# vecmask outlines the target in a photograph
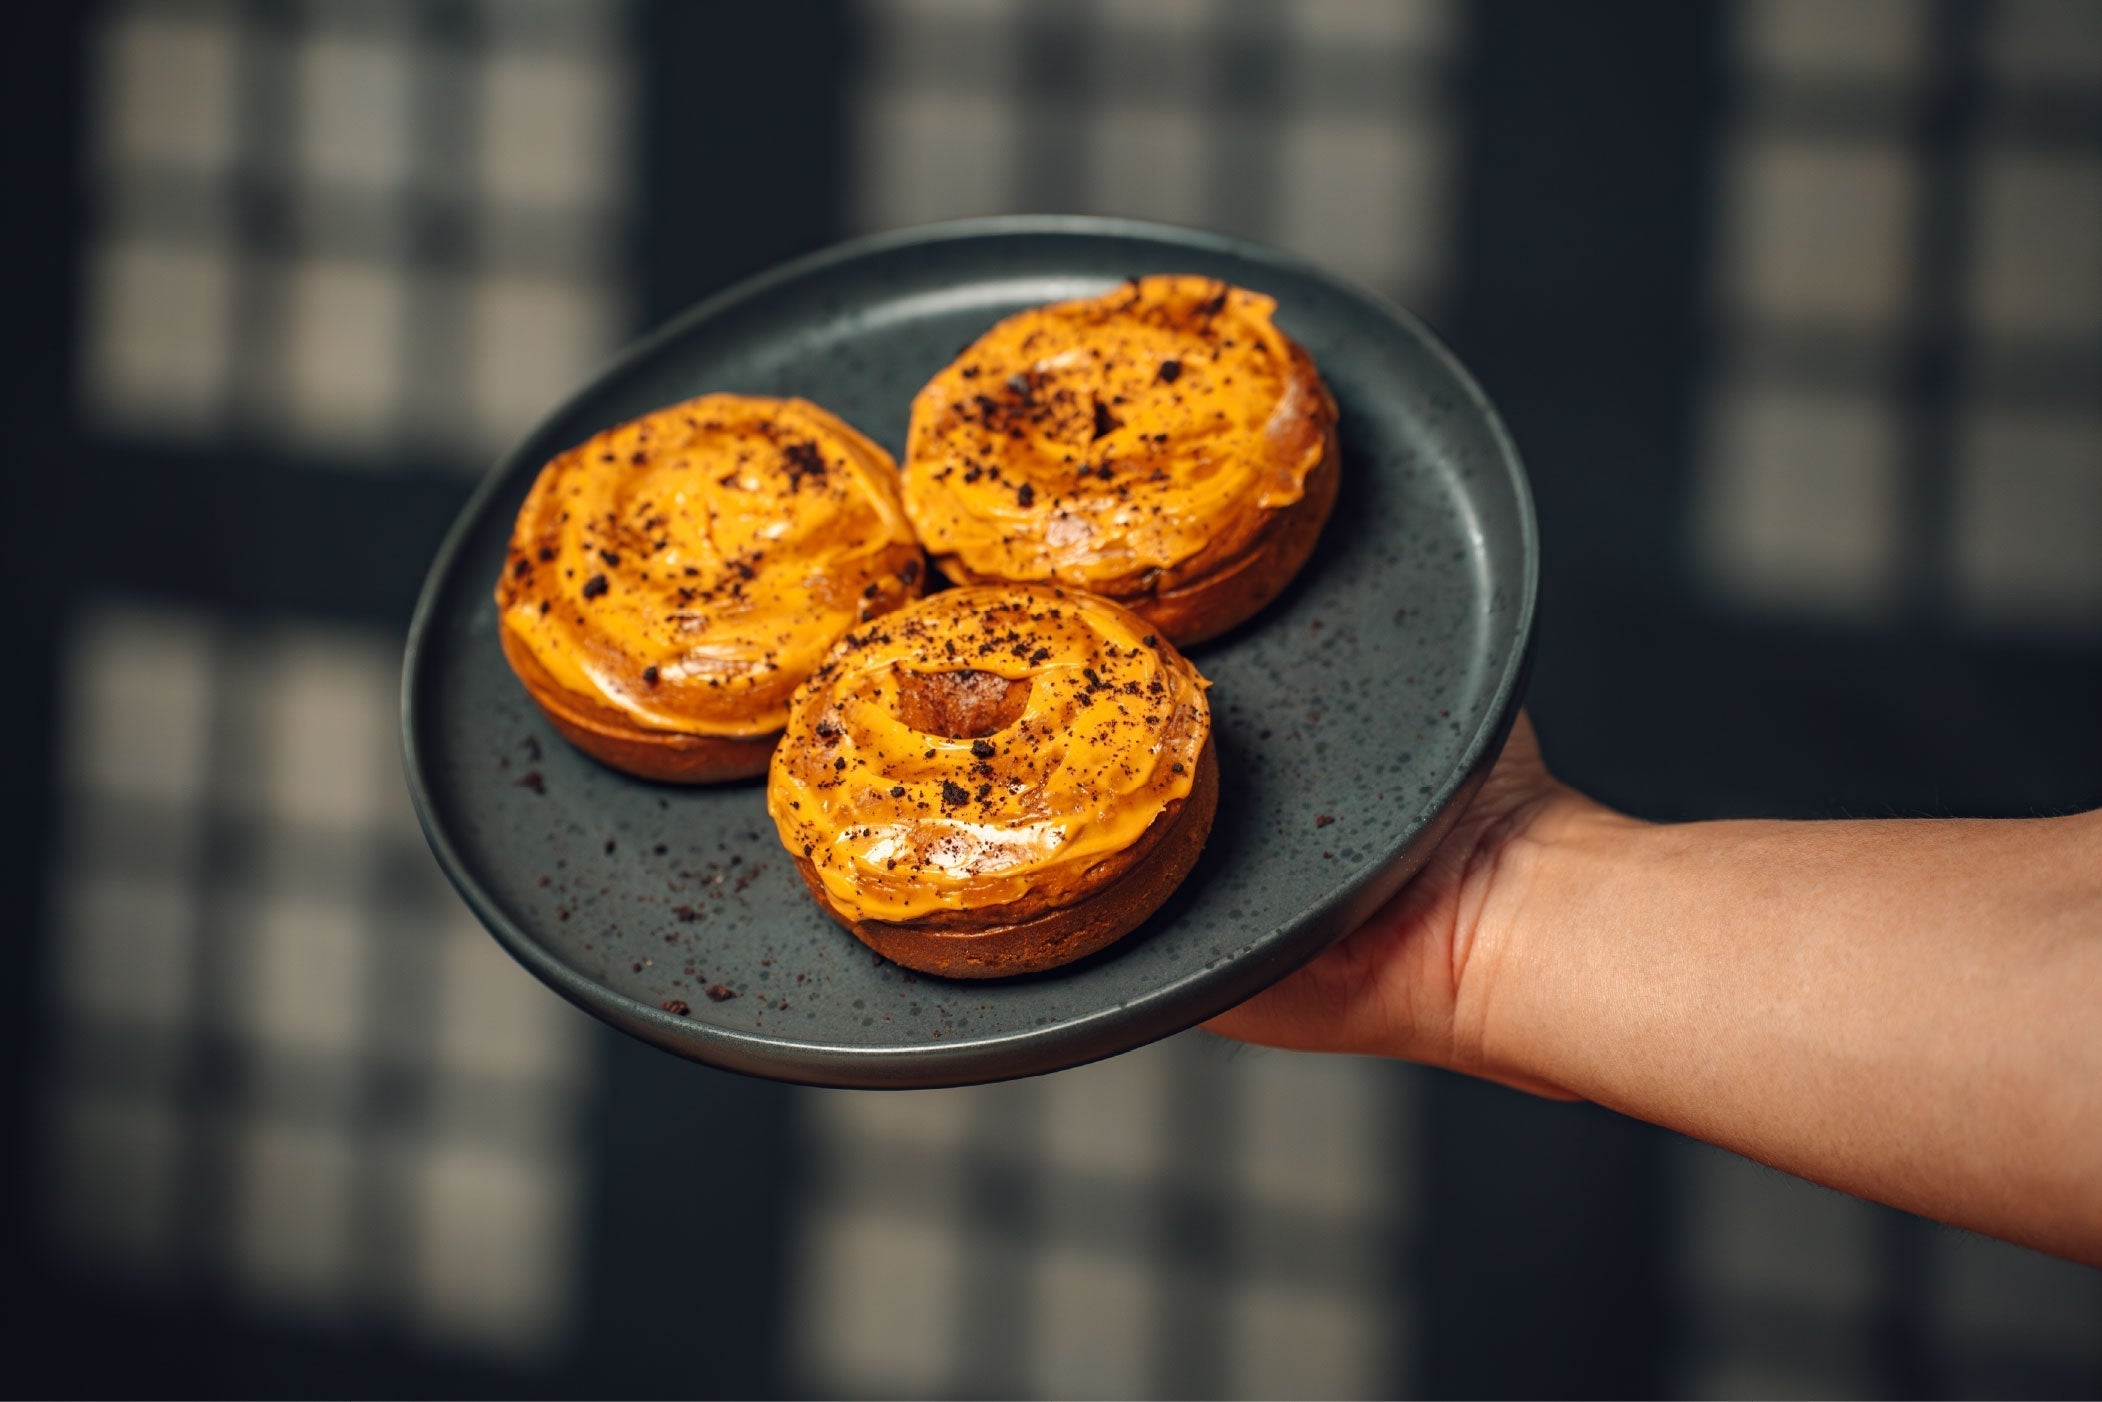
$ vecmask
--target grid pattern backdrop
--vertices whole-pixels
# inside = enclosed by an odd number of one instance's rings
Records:
[[[237,4],[230,0],[144,0],[112,7],[96,29],[90,196],[93,234],[86,272],[81,397],[89,418],[108,429],[149,437],[256,438],[306,454],[384,468],[437,460],[475,473],[612,352],[628,318],[618,259],[633,183],[628,132],[631,45],[621,4]]]
[[[2102,629],[2102,238],[2102,8],[2031,0],[1990,8],[1763,0],[1738,11],[1711,294],[1717,326],[1697,549],[1710,584],[1744,605],[1876,618],[1898,613],[2091,641]]]
[[[846,233],[1009,209],[1093,210],[1210,226],[1295,248],[1429,314],[1484,374],[1529,452],[1551,553],[1536,714],[1568,776],[1655,817],[1909,804],[2006,813],[2101,800],[2102,754],[2074,728],[2102,699],[2102,8],[2076,0],[1748,0],[1704,6],[1474,7],[1438,0],[1101,0],[1065,5],[936,0],[705,11],[668,0],[451,0],[428,4],[126,0],[76,22],[74,185],[67,394],[44,446],[176,510],[230,489],[267,503],[252,518],[182,521],[233,563],[152,554],[163,522],[114,523],[110,548],[30,542],[51,690],[35,840],[42,926],[23,1018],[24,1270],[65,1285],[51,1328],[172,1317],[154,1387],[894,1395],[1349,1396],[1397,1393],[2076,1394],[2102,1388],[2102,1276],[1916,1221],[1582,1107],[1549,1106],[1405,1066],[1237,1049],[1193,1033],[1103,1064],[1013,1086],[887,1095],[790,1091],[691,1069],[594,1027],[507,962],[437,877],[406,810],[393,731],[400,608],[467,481],[634,328],[740,272]],[[1714,692],[1852,665],[1852,708],[1771,726],[1790,681],[1744,692],[1743,777],[1689,760],[1655,707],[1677,668]],[[2008,712],[2033,728],[1947,777],[1932,758]],[[259,546],[280,512],[322,523],[299,551]],[[1728,664],[1653,644],[1692,625],[1721,638]],[[1851,742],[1892,714],[1917,750]],[[109,1390],[149,1384],[101,1358]]]
[[[37,1207],[63,1256],[137,1289],[225,1295],[258,1312],[427,1336],[470,1351],[530,1359],[562,1345],[576,1302],[581,1099],[588,1091],[584,1019],[513,965],[480,930],[431,865],[395,773],[393,639],[314,626],[237,631],[195,614],[119,604],[89,610],[75,628],[66,665],[64,793],[43,1083],[45,1159]]]

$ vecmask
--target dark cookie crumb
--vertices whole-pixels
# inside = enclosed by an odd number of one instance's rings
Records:
[[[1324,828],[1336,821],[1333,815],[1326,814],[1322,814],[1315,817],[1314,824],[1316,828]]]
[[[666,1012],[682,1017],[690,1015],[690,1006],[683,999],[668,999],[660,1002],[660,1007]]]
[[[1097,399],[1093,405],[1092,439],[1097,440],[1121,426],[1121,420],[1117,419],[1106,405]]]
[[[711,1001],[720,1003],[734,998],[738,996],[734,991],[719,982],[708,987],[704,992]]]
[[[546,785],[543,777],[538,770],[529,770],[516,781],[514,786],[526,788],[539,795],[544,795],[546,791]]]

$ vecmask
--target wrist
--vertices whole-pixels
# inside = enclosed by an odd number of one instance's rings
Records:
[[[1650,837],[1669,830],[1625,815],[1572,790],[1558,787],[1501,842],[1494,844],[1483,871],[1482,895],[1456,950],[1454,1068],[1538,1093],[1565,1098],[1586,1098],[1581,1071],[1556,1050],[1582,1041],[1542,1022],[1584,1004],[1571,987],[1591,971],[1581,943],[1611,891],[1639,890]]]

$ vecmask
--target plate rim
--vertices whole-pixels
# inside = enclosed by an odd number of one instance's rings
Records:
[[[1489,770],[1517,714],[1534,655],[1541,554],[1535,505],[1522,457],[1502,418],[1474,376],[1425,321],[1388,298],[1310,259],[1238,236],[1152,220],[1080,214],[1007,214],[938,222],[851,238],[763,269],[695,302],[626,346],[544,414],[489,467],[450,525],[424,577],[404,641],[399,717],[404,776],[418,824],[440,869],[487,931],[519,962],[567,1001],[626,1032],[690,1060],[744,1074],[812,1086],[899,1089],[959,1086],[1051,1073],[1134,1049],[1199,1024],[1296,969],[1344,932],[1243,958],[1225,972],[1207,965],[1139,995],[1045,1028],[910,1047],[823,1046],[692,1022],[601,984],[560,960],[513,920],[474,876],[435,813],[416,719],[427,646],[442,594],[491,498],[505,487],[528,445],[608,382],[736,305],[831,268],[907,248],[1017,236],[1134,239],[1222,255],[1320,283],[1383,314],[1412,336],[1446,372],[1490,433],[1498,468],[1515,504],[1523,569],[1512,649],[1456,766],[1422,806],[1422,820],[1405,826],[1293,922],[1307,931],[1327,924],[1385,877],[1426,859]],[[1143,1036],[1087,1050],[1103,1031],[1136,1024]],[[1182,993],[1196,981],[1211,982],[1215,998],[1190,1003]]]

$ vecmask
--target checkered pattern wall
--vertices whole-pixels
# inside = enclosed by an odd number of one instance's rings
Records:
[[[1735,90],[1722,162],[1713,265],[1716,338],[1701,519],[1693,542],[1710,583],[1741,604],[1868,621],[1908,614],[1957,624],[2093,638],[2102,624],[2102,230],[2102,9],[2073,0],[2011,0],[1975,11],[1897,0],[1750,0],[1736,9]]]
[[[83,612],[66,661],[64,775],[48,1022],[54,1030],[39,1076],[45,1107],[42,1223],[65,1259],[143,1290],[220,1293],[262,1313],[315,1322],[367,1324],[510,1360],[560,1349],[578,1298],[579,1120],[592,1083],[585,1020],[510,962],[470,917],[430,862],[397,776],[395,648],[379,635],[312,625],[243,628],[163,607],[112,602]]]
[[[295,6],[215,0],[117,4],[98,30],[93,169],[88,174],[94,232],[86,282],[81,396],[90,419],[113,430],[161,439],[247,438],[381,469],[404,460],[454,462],[474,473],[607,357],[625,333],[627,293],[618,262],[632,195],[630,42],[624,5],[492,0],[486,4],[328,3]]]
[[[583,1155],[580,1134],[596,1074],[586,1022],[509,962],[478,927],[432,866],[402,790],[395,727],[399,638],[391,629],[233,617],[146,599],[80,599],[63,659],[62,814],[52,885],[54,972],[44,1000],[53,1034],[37,1072],[44,1131],[38,1216],[49,1246],[83,1272],[169,1298],[218,1298],[304,1326],[355,1328],[517,1367],[561,1355],[578,1316]],[[92,31],[77,400],[86,433],[106,441],[261,449],[286,471],[474,473],[607,356],[624,333],[631,293],[620,259],[633,202],[631,15],[624,4],[129,1],[105,6]]]
[[[72,1270],[151,1299],[209,1292],[266,1318],[354,1325],[518,1366],[548,1367],[573,1346],[592,1286],[582,1185],[604,1153],[582,1128],[606,1092],[590,1028],[505,959],[441,884],[405,811],[393,739],[394,637],[379,628],[92,593],[68,616],[45,1044],[38,1049],[39,1231]],[[2102,624],[2102,121],[2102,10],[2081,0],[1739,0],[1730,6],[1686,565],[1721,610],[1862,630],[1918,625],[2084,646]],[[260,445],[289,472],[473,474],[624,336],[638,292],[624,251],[653,198],[637,172],[638,3],[121,0],[96,20],[77,396],[85,437],[157,444]],[[820,1394],[1355,1396],[1397,1391],[1427,1352],[1427,1074],[1408,1067],[1238,1049],[1194,1033],[1104,1064],[1013,1086],[893,1095],[791,1094],[796,1162],[781,1350],[785,1387]],[[1459,297],[1470,9],[1444,0],[874,1],[851,7],[841,233],[1012,209],[1082,209],[1206,225],[1295,248],[1437,318]],[[1890,1358],[1910,1350],[1955,1392],[2067,1391],[2102,1374],[2102,1287],[2093,1273],[1886,1213],[1689,1143],[1666,1156],[1672,1390],[1703,1395],[1893,1391]],[[1892,1347],[1891,1319],[1924,1321],[1925,1337]]]
[[[1212,228],[1292,248],[1413,304],[1435,303],[1445,266],[1451,209],[1446,190],[1455,137],[1447,94],[1456,21],[1446,0],[1302,0],[1287,6],[1191,1],[1024,6],[993,0],[900,0],[861,7],[868,54],[854,101],[851,217],[864,229],[1021,209],[1121,214]]]
[[[1242,1049],[1188,1035],[1094,1066],[1027,1083],[958,1091],[811,1097],[809,1151],[817,1166],[798,1242],[793,1345],[801,1389],[815,1395],[1380,1396],[1409,1371],[1411,1344],[1410,1222],[1417,1209],[1405,1149],[1411,1081],[1401,1067]]]

